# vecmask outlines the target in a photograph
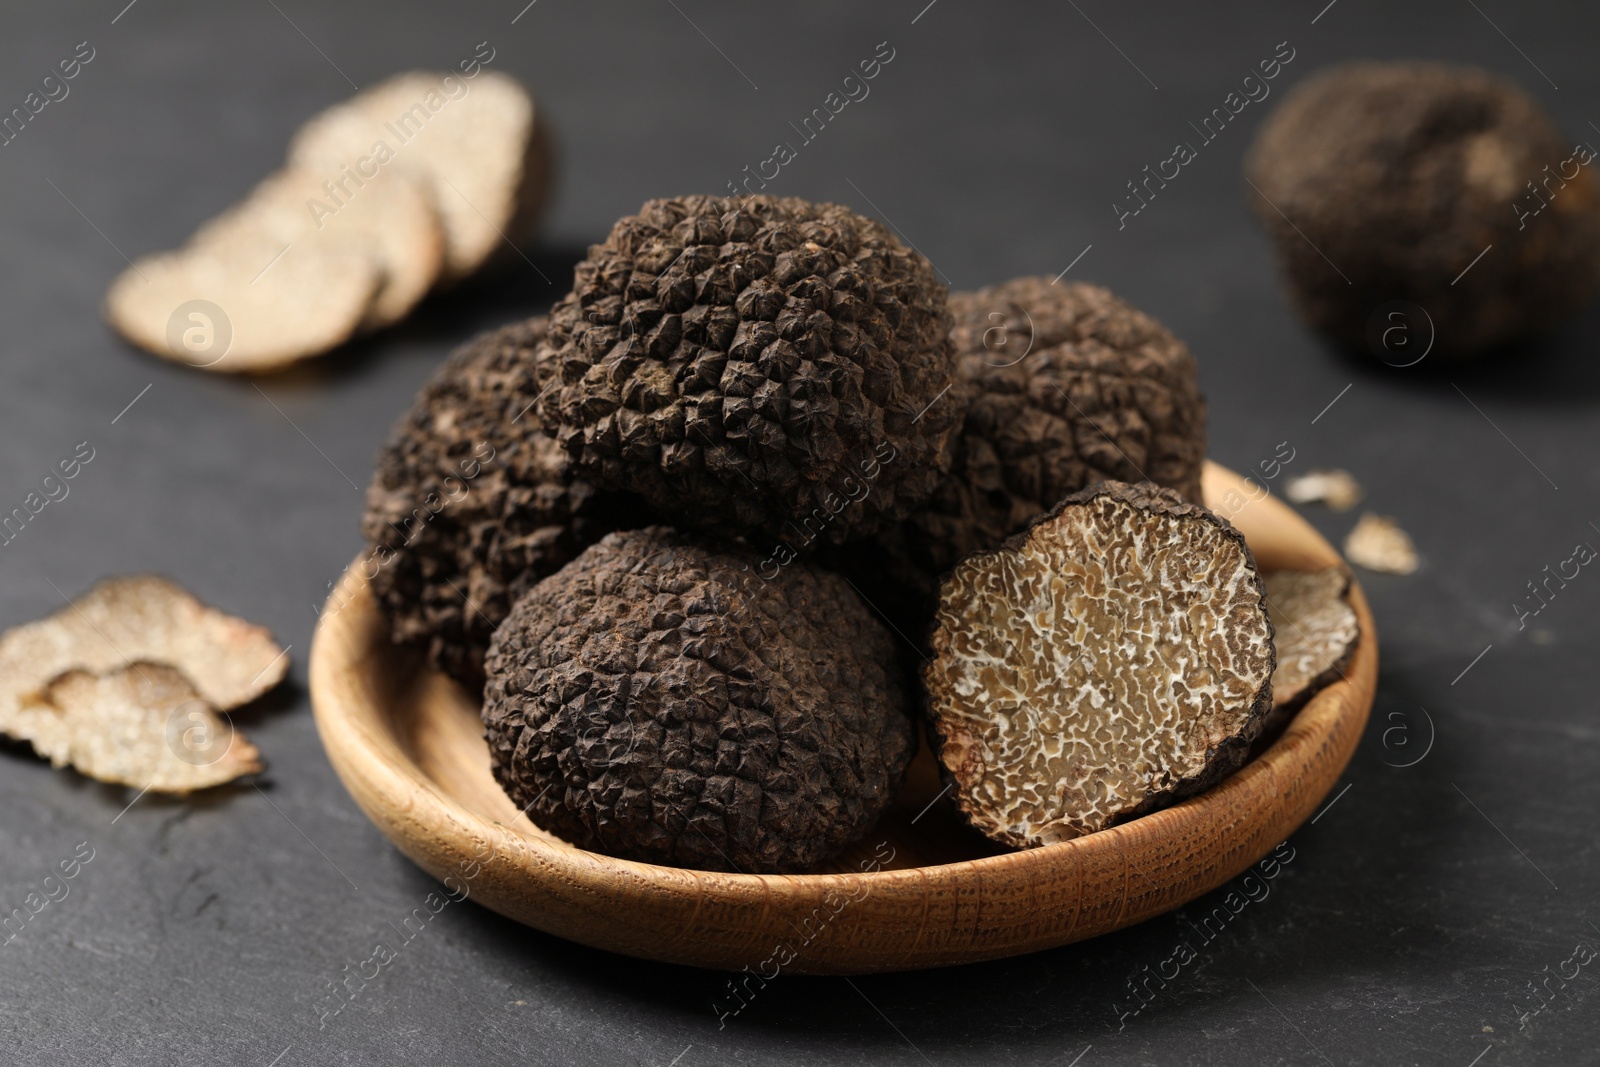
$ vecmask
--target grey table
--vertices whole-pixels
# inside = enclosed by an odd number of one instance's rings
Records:
[[[60,862],[92,849],[69,890],[0,947],[1,1060],[32,1064],[613,1063],[1420,1064],[1456,1067],[1595,1061],[1600,984],[1593,963],[1534,1002],[1528,989],[1600,940],[1595,922],[1600,580],[1584,572],[1524,626],[1512,604],[1584,539],[1599,544],[1600,309],[1593,308],[1545,342],[1474,367],[1393,369],[1336,355],[1292,318],[1242,188],[1239,160],[1267,106],[1251,105],[1137,216],[1119,221],[1113,203],[1266,57],[1293,50],[1273,93],[1342,58],[1424,56],[1475,63],[1511,75],[1543,100],[1573,137],[1600,137],[1600,11],[1591,5],[1474,0],[1032,5],[946,0],[774,7],[695,0],[310,4],[304,0],[35,2],[8,8],[0,38],[0,110],[8,111],[83,41],[94,58],[0,155],[0,503],[7,511],[83,441],[95,452],[69,491],[0,551],[0,624],[39,618],[108,573],[164,571],[219,606],[271,626],[294,650],[291,682],[243,719],[271,765],[263,783],[176,803],[99,785],[12,751],[0,757],[0,912],[20,907]],[[542,310],[563,291],[582,248],[650,196],[723,191],[883,43],[895,58],[783,171],[770,191],[843,202],[889,221],[959,289],[1030,272],[1099,281],[1157,316],[1193,346],[1210,401],[1212,456],[1241,470],[1292,447],[1291,472],[1342,465],[1415,535],[1425,564],[1413,577],[1363,576],[1382,633],[1383,671],[1371,728],[1328,808],[1291,838],[1295,859],[1179,976],[1137,1002],[1128,987],[1167,958],[1187,927],[1179,914],[1060,951],[942,972],[858,978],[780,978],[719,1030],[720,975],[623,959],[524,929],[470,903],[448,908],[341,1014],[318,1019],[327,987],[434,888],[353,807],[319,747],[305,693],[305,657],[318,603],[358,546],[361,490],[385,430],[448,349],[477,330]],[[539,94],[561,137],[560,192],[543,237],[509,273],[432,300],[410,321],[295,373],[254,382],[207,376],[130,351],[98,321],[98,302],[126,258],[174,245],[278,163],[291,131],[312,112],[398,69],[452,65],[483,41]],[[1342,538],[1354,515],[1311,513],[1326,534]]]

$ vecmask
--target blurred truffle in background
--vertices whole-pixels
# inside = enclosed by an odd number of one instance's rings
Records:
[[[1419,62],[1363,63],[1340,66],[1320,73],[1295,89],[1266,121],[1246,159],[1247,195],[1271,236],[1298,311],[1317,329],[1344,344],[1369,349],[1393,363],[1384,309],[1409,302],[1427,312],[1437,352],[1470,356],[1550,329],[1591,299],[1600,278],[1600,189],[1593,172],[1594,148],[1567,140],[1535,100],[1512,82],[1474,68]]]

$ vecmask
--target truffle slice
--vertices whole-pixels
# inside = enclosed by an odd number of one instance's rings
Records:
[[[257,751],[214,716],[216,709],[230,709],[253,701],[279,684],[288,670],[288,655],[263,628],[209,608],[174,583],[160,577],[140,576],[107,580],[57,614],[7,631],[0,639],[0,734],[25,742],[58,767],[71,764],[83,773],[158,791],[185,792],[260,769]],[[144,781],[129,781],[137,772],[150,774]],[[127,749],[119,756],[107,746]]]
[[[530,234],[547,192],[550,152],[542,116],[537,116],[533,99],[514,78],[494,71],[483,71],[470,79],[430,72],[402,73],[311,119],[296,136],[289,149],[290,164],[338,176],[344,169],[361,170],[357,161],[370,160],[366,167],[393,169],[425,184],[444,228],[446,278],[458,280],[476,271],[498,252]]]
[[[233,729],[175,668],[151,663],[135,663],[102,676],[74,670],[53,681],[42,694],[51,714],[59,719],[58,743],[49,754],[58,765],[69,764],[89,778],[164,794],[183,794],[225,783],[264,770],[258,749]]]
[[[624,217],[576,269],[575,289],[552,309],[549,338],[540,348],[543,421],[571,457],[580,476],[605,487],[636,492],[672,520],[730,537],[744,535],[763,550],[781,542],[802,553],[812,542],[835,543],[903,516],[932,492],[949,461],[944,447],[956,417],[946,294],[928,262],[881,225],[838,205],[759,196],[740,199],[696,196],[647,202],[637,216]]]
[[[933,657],[924,669],[927,708],[958,808],[978,830],[1012,847],[1038,846],[1096,831],[1210,786],[1242,763],[1270,705],[1275,650],[1263,583],[1242,536],[1226,521],[1165,488],[1107,481],[1072,496],[1000,549],[964,560],[944,582],[932,640]]]
[[[570,475],[556,441],[540,430],[530,410],[538,392],[531,372],[532,348],[545,334],[546,320],[540,317],[479,336],[456,350],[420,392],[410,412],[398,422],[381,453],[367,499],[362,531],[373,545],[363,562],[395,642],[420,642],[436,665],[473,690],[483,686],[483,658],[491,635],[518,596],[615,528],[649,522],[647,510],[636,500],[600,491]]]
[[[1100,480],[1150,481],[1176,490],[1191,502],[1201,503],[1200,475],[1206,450],[1206,408],[1198,387],[1196,363],[1185,344],[1154,320],[1101,287],[1079,283],[1051,284],[1047,278],[1023,277],[975,292],[950,294],[958,384],[966,412],[953,441],[953,467],[929,501],[902,523],[873,537],[871,544],[846,546],[833,560],[908,632],[923,638],[937,598],[939,578],[965,556],[994,548],[1068,495]]]
[[[265,628],[208,607],[171,580],[149,575],[117,578],[101,582],[74,603],[50,617],[8,630],[0,639],[0,716],[39,693],[50,680],[72,669],[104,674],[136,662],[157,662],[177,667],[191,680],[204,698],[221,709],[231,709],[255,700],[281,682],[289,667],[288,655]]]
[[[267,373],[344,344],[363,326],[384,276],[378,259],[370,253],[317,244],[286,248],[258,235],[249,239],[196,246],[139,259],[116,279],[107,295],[106,319],[130,342],[159,356],[214,372]]]
[[[1347,599],[1350,579],[1342,567],[1334,566],[1317,572],[1280,571],[1265,575],[1269,611],[1274,627],[1277,665],[1273,677],[1274,708],[1292,712],[1341,674],[1359,639],[1359,622]]]
[[[259,184],[244,201],[203,225],[191,239],[190,247],[222,247],[243,242],[283,249],[286,259],[297,246],[336,248],[376,258],[383,280],[363,318],[362,329],[373,329],[392,324],[405,317],[436,283],[443,263],[443,241],[439,223],[426,190],[402,173],[381,171],[354,188],[346,177],[343,197],[333,185],[342,175],[301,169],[280,171]],[[299,308],[285,305],[285,317],[299,313]],[[284,264],[275,263],[257,270],[269,272]],[[288,268],[297,269],[300,259],[289,260]]]
[[[1265,122],[1246,161],[1249,199],[1274,242],[1297,307],[1313,326],[1352,346],[1389,352],[1385,339],[1368,335],[1375,314],[1380,335],[1393,321],[1407,324],[1396,336],[1423,347],[1425,323],[1376,314],[1395,301],[1419,305],[1431,319],[1440,353],[1472,353],[1549,328],[1589,299],[1600,276],[1600,185],[1593,174],[1593,150],[1566,140],[1538,103],[1514,83],[1477,69],[1419,62],[1365,63],[1328,69],[1295,87]]]
[[[521,598],[491,644],[483,714],[495,777],[536,824],[581,847],[663,865],[753,873],[799,871],[824,861],[871,827],[895,794],[915,749],[914,732],[888,633],[842,578],[797,560],[768,580],[757,575],[758,555],[741,550],[713,551],[661,526],[612,534]]]

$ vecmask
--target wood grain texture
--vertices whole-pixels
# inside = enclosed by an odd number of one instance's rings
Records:
[[[746,875],[684,870],[615,859],[571,847],[530,823],[493,781],[475,703],[411,651],[390,646],[376,603],[354,566],[336,588],[314,638],[310,668],[312,700],[320,734],[334,768],[358,805],[402,852],[427,871],[501,914],[565,938],[632,956],[736,971],[746,966],[770,975],[778,960],[789,973],[851,974],[944,966],[1029,952],[1092,937],[1162,914],[1231,880],[1278,844],[1315,811],[1354,753],[1373,701],[1379,656],[1370,611],[1358,585],[1350,593],[1364,635],[1341,680],[1318,694],[1268,749],[1214,789],[1159,812],[1081,839],[1010,853],[957,823],[928,751],[920,753],[901,794],[876,829],[825,871],[802,875]],[[1236,509],[1224,505],[1252,495],[1237,476],[1208,463],[1204,482],[1207,499],[1242,529],[1263,570],[1323,567],[1340,561],[1336,551],[1288,507],[1268,495]]]

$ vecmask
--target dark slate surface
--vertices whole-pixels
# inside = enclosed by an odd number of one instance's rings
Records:
[[[81,841],[94,851],[69,890],[0,948],[1,1060],[32,1064],[613,1063],[1475,1064],[1575,1063],[1594,1056],[1600,963],[1550,985],[1542,1011],[1526,990],[1599,938],[1595,830],[1600,579],[1584,571],[1521,628],[1512,603],[1584,539],[1600,546],[1598,307],[1536,346],[1469,368],[1368,366],[1331,353],[1291,317],[1241,186],[1240,157],[1265,108],[1254,104],[1121,231],[1111,204],[1284,41],[1294,52],[1273,93],[1340,58],[1426,56],[1483,64],[1525,84],[1574,137],[1600,139],[1599,11],[1578,3],[1364,2],[1031,5],[915,0],[792,8],[685,0],[632,5],[500,2],[341,4],[97,0],[12,7],[0,36],[0,105],[7,111],[82,40],[94,59],[1,155],[0,505],[19,504],[53,462],[87,440],[96,458],[0,557],[0,624],[42,616],[104,575],[147,569],[171,574],[217,605],[270,625],[295,651],[291,683],[244,719],[272,766],[265,783],[179,804],[97,785],[13,751],[0,757],[0,908],[15,909]],[[358,549],[359,491],[385,429],[447,348],[475,331],[548,306],[584,246],[648,196],[715,190],[761,159],[882,40],[893,62],[774,182],[774,192],[841,201],[888,219],[960,288],[1031,272],[1098,280],[1167,322],[1200,357],[1217,460],[1247,470],[1289,442],[1292,472],[1343,465],[1415,535],[1425,563],[1414,577],[1363,576],[1384,641],[1381,691],[1370,728],[1332,807],[1294,836],[1283,873],[1136,1014],[1127,983],[1167,959],[1191,928],[1172,915],[1088,944],[962,970],[854,979],[782,977],[719,1029],[719,975],[621,959],[523,929],[469,903],[447,908],[351,1005],[320,1028],[316,1005],[335,977],[435,888],[355,810],[319,748],[305,693],[305,652],[325,588]],[[482,40],[541,96],[561,135],[560,197],[530,266],[431,302],[413,321],[296,373],[255,383],[205,376],[127,350],[98,321],[98,302],[125,258],[173,245],[275,165],[293,128],[315,110],[400,68],[454,64]],[[1340,538],[1355,516],[1317,512],[1313,521]]]

